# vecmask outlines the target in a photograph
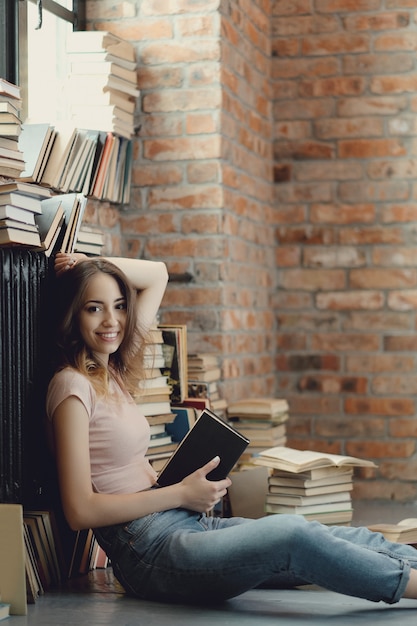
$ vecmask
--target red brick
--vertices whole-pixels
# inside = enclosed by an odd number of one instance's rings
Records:
[[[352,494],[353,504],[357,500],[377,500],[381,499],[393,502],[401,502],[414,501],[417,496],[417,490],[413,485],[401,483],[398,481],[373,481],[355,482]]]
[[[318,138],[323,139],[338,139],[355,137],[362,139],[365,137],[382,137],[384,133],[384,124],[381,118],[370,117],[364,115],[363,117],[353,118],[349,117],[345,118],[335,118],[319,119],[313,124]]]
[[[385,331],[391,331],[395,329],[400,330],[408,330],[410,327],[410,320],[408,315],[404,313],[379,311],[366,312],[360,311],[353,311],[345,317],[343,324],[343,329],[348,330],[367,330],[370,328]]]
[[[355,244],[359,245],[374,244],[402,244],[404,239],[404,234],[401,229],[397,228],[379,227],[375,226],[376,227],[362,227],[359,229],[347,228],[339,232],[339,240],[341,244]]]
[[[417,290],[407,290],[405,291],[398,291],[392,292],[388,295],[388,299],[387,303],[390,308],[396,311],[409,311],[417,309]]]
[[[417,392],[417,380],[414,375],[407,377],[403,375],[401,376],[391,375],[393,376],[378,376],[373,378],[372,385],[372,391],[376,394],[380,394],[384,395],[389,394],[396,394],[411,395],[415,396]]]
[[[349,397],[344,400],[344,405],[346,413],[351,414],[373,415],[390,416],[398,416],[413,415],[415,412],[415,404],[414,400],[400,397],[388,398],[362,397],[364,398]],[[381,456],[403,456],[391,453],[389,453]],[[380,442],[374,442],[375,446],[382,445]],[[389,446],[389,441],[385,446]],[[414,443],[411,445],[414,447]],[[376,456],[374,453],[372,456]]]
[[[343,65],[344,73],[359,75],[369,75],[373,76],[380,74],[411,71],[413,67],[413,57],[408,53],[380,53],[374,54],[370,54],[348,55],[343,58]]]
[[[406,149],[403,143],[397,139],[357,139],[353,140],[341,140],[339,143],[339,156],[342,158],[369,158],[389,156],[402,156],[406,154]]]
[[[380,4],[379,0],[316,0],[315,5],[316,10],[323,12],[337,13],[354,12],[358,13],[362,11],[368,12],[373,10],[377,10],[380,8]]]
[[[305,81],[300,84],[299,89],[299,95],[302,97],[311,97],[315,98],[319,97],[338,96],[358,96],[365,92],[366,84],[365,79],[361,77],[330,77],[328,78],[323,78],[312,81]]]
[[[306,370],[321,370],[340,371],[340,358],[333,354],[310,354],[280,354],[277,356],[276,363],[278,369],[284,371],[291,371],[298,372]]]
[[[307,56],[314,55],[322,55],[335,54],[368,52],[370,48],[370,41],[367,36],[349,33],[338,32],[340,33],[329,35],[317,35],[303,38],[301,50],[303,54]]]
[[[396,441],[379,441],[371,440],[369,441],[349,441],[346,445],[346,454],[362,458],[382,459],[391,457],[408,458],[415,452],[415,443],[412,441],[406,441],[402,442]]]
[[[365,420],[358,418],[349,418],[347,421],[345,417],[336,418],[332,417],[318,419],[315,426],[315,432],[318,436],[338,439],[353,438],[380,437],[385,435],[386,428],[385,418],[372,418]]]
[[[357,270],[351,269],[349,276],[349,283],[351,287],[369,289],[371,288],[378,289],[408,288],[416,286],[417,278],[416,270],[412,269],[385,269],[362,268]]]
[[[396,51],[405,50],[414,52],[417,48],[417,34],[414,32],[402,32],[401,31],[392,33],[375,36],[373,45],[375,51]]]
[[[341,181],[339,188],[339,197],[344,202],[353,202],[357,203],[375,201],[405,201],[409,199],[410,193],[410,188],[409,183],[402,181],[391,181],[380,181],[364,182],[358,181],[354,182],[350,181]]]
[[[356,291],[348,291],[346,292],[333,292],[325,293],[321,292],[316,295],[316,304],[319,309],[333,310],[333,311],[365,309],[382,309],[384,302],[384,295],[376,291],[366,291],[362,292]]]
[[[310,346],[312,350],[321,350],[328,351],[333,350],[337,352],[348,352],[356,351],[360,352],[367,351],[375,351],[379,349],[380,345],[379,337],[377,334],[365,333],[358,334],[348,333],[329,333],[325,334],[313,334],[310,341]]]
[[[363,394],[368,392],[368,379],[364,377],[330,376],[332,375],[315,374],[301,377],[298,382],[298,387],[301,392],[308,391],[329,394],[351,393],[356,394]]]
[[[398,28],[406,28],[410,22],[410,15],[405,12],[380,12],[376,14],[366,15],[349,15],[342,20],[347,31],[348,30],[356,31],[364,30],[374,31],[383,30],[392,30]]]
[[[206,137],[180,138],[160,140],[147,140],[143,141],[144,157],[151,160],[187,160],[192,158],[199,159],[218,158],[220,154],[220,144],[219,137],[215,136]]]
[[[348,247],[338,246],[314,246],[316,247],[304,248],[303,253],[304,267],[321,267],[325,268],[340,267],[360,267],[365,265],[366,261],[366,256],[364,251],[355,246]],[[311,209],[313,212],[314,206]]]
[[[417,266],[417,249],[413,248],[393,246],[388,247],[375,247],[372,252],[372,262],[374,265],[389,266]]]
[[[367,115],[375,115],[386,116],[397,115],[408,107],[408,100],[406,96],[368,96],[370,97],[340,99],[337,104],[337,112],[340,117],[351,117]]]
[[[160,164],[152,164],[150,165],[142,165],[138,168],[133,167],[132,176],[133,184],[141,186],[169,185],[181,183],[183,178],[183,172],[182,168],[171,164],[166,165]]]
[[[414,335],[386,335],[384,338],[384,351],[393,351],[398,352],[402,351],[409,352],[415,352],[417,349],[417,337]]]
[[[281,246],[276,249],[275,254],[275,258],[277,267],[295,267],[300,265],[301,251],[299,247],[291,246]]]
[[[313,223],[347,224],[354,223],[371,223],[375,221],[376,213],[375,204],[369,204],[348,205],[338,204],[325,204],[321,205],[317,204],[311,206],[310,219]]]
[[[310,291],[325,289],[331,289],[342,288],[345,283],[345,276],[343,271],[336,269],[299,269],[295,270],[291,269],[281,270],[279,283],[281,288],[288,289],[304,289]]]
[[[347,372],[351,372],[355,373],[360,372],[370,373],[391,372],[400,372],[409,373],[415,371],[416,365],[414,357],[408,356],[391,354],[363,355],[346,355],[346,366]]]

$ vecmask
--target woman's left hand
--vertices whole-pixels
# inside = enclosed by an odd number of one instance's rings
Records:
[[[88,258],[85,254],[81,253],[72,253],[70,254],[66,253],[58,252],[55,257],[54,268],[56,275],[59,276],[66,271],[70,270],[79,260],[87,259]]]

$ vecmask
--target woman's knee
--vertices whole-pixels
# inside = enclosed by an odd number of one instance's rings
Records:
[[[312,535],[313,528],[310,523],[303,516],[299,515],[275,514],[277,515],[270,515],[262,519],[265,527],[265,531],[270,538],[275,537],[279,543],[289,547],[291,549],[305,540],[309,542]]]

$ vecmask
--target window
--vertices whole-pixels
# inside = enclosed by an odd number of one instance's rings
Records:
[[[78,30],[84,28],[84,10],[85,0],[29,0],[0,0],[0,75],[21,86],[23,104],[22,119],[30,118],[38,121],[59,120],[64,116],[61,112],[63,105],[60,88],[65,71],[62,61],[66,33],[73,29]]]

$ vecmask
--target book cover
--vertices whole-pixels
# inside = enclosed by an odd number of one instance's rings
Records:
[[[228,475],[249,443],[249,440],[208,409],[205,409],[179,445],[158,476],[158,485],[163,486],[177,483],[187,476],[203,466],[216,456],[220,456],[220,464],[206,477],[211,480],[221,480]]]
[[[166,425],[166,430],[171,436],[173,441],[179,443],[187,434],[196,421],[196,412],[193,408],[183,407],[171,406],[171,411],[175,414],[175,418],[173,422]]]
[[[3,602],[10,604],[10,615],[27,615],[26,583],[25,555],[23,521],[23,509],[21,505],[17,504],[0,504],[0,582],[1,598]]]
[[[64,211],[61,205],[61,201],[59,196],[56,196],[42,201],[42,213],[35,216],[35,221],[38,228],[41,239],[42,247],[48,248],[64,216]]]
[[[26,164],[21,176],[22,180],[28,181],[37,182],[40,171],[44,162],[45,157],[47,159],[51,151],[55,137],[55,128],[48,123],[41,123],[37,124],[22,124],[22,132],[19,138],[19,147],[22,151],[24,155]]]
[[[178,404],[182,403],[186,396],[188,389],[187,358],[187,329],[186,325],[180,324],[176,325],[164,324],[159,324],[158,328],[162,331],[164,344],[163,345],[164,365],[162,373],[169,376],[169,381],[172,386],[172,394],[171,398],[172,402]]]

